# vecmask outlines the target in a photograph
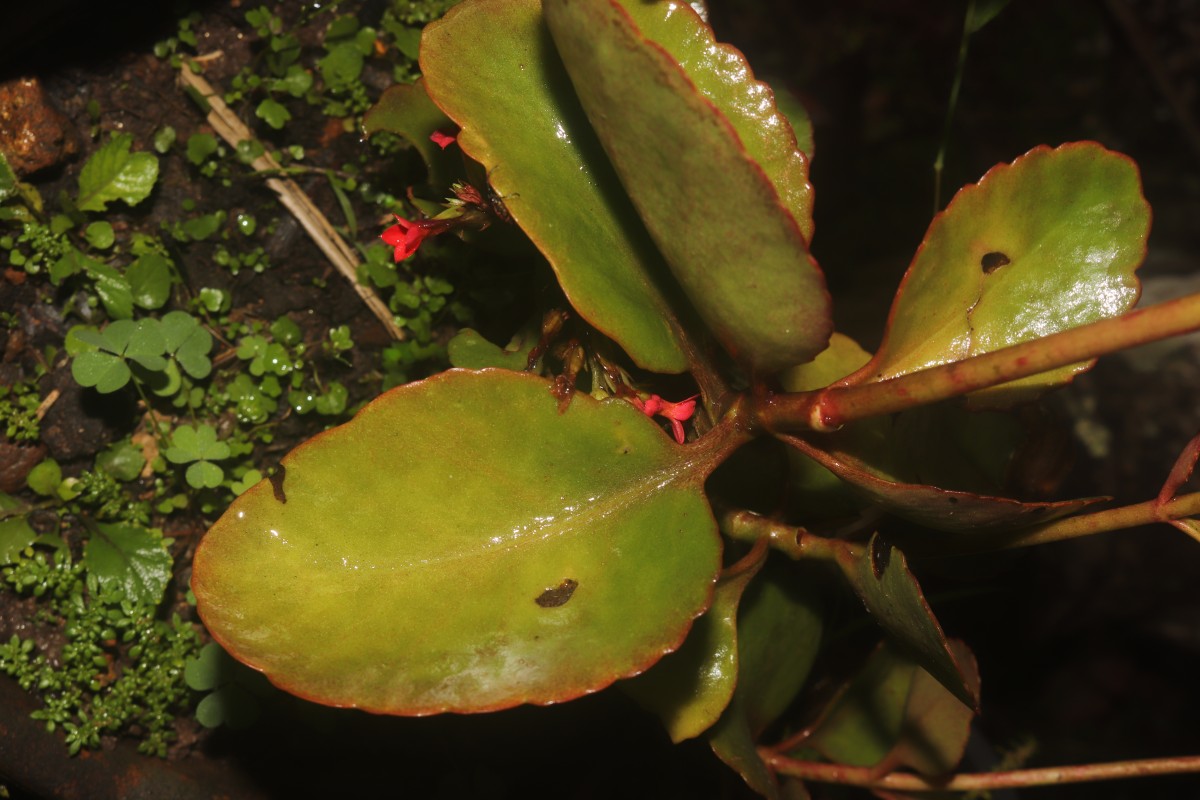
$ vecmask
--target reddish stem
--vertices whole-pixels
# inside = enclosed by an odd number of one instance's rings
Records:
[[[876,775],[873,768],[795,760],[763,748],[760,754],[769,767],[779,773],[810,781],[898,791],[975,791],[1008,788],[1031,787],[1146,777],[1156,775],[1193,773],[1200,772],[1200,756],[1137,760],[1096,764],[1040,768],[984,773],[959,774],[944,780],[936,780],[909,773],[892,773],[881,777]]]
[[[914,372],[893,379],[847,387],[834,387],[808,392],[771,395],[758,399],[756,415],[769,429],[785,431],[806,430],[830,431],[854,420],[891,413],[947,399],[1119,351],[1200,329],[1200,293],[963,360]]]

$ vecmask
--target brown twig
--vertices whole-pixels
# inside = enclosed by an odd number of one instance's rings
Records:
[[[1096,764],[1041,768],[983,773],[962,773],[944,780],[936,780],[909,773],[893,773],[879,777],[872,768],[796,760],[763,748],[760,753],[766,764],[779,773],[810,781],[897,791],[967,791],[1046,786],[1200,772],[1200,756],[1137,760]]]
[[[326,217],[294,181],[285,178],[268,177],[266,183],[278,196],[282,204],[290,211],[337,270],[345,277],[367,306],[383,325],[392,338],[402,340],[406,338],[387,306],[372,290],[358,281],[357,268],[360,262],[354,250],[343,240]],[[255,140],[252,133],[228,107],[209,83],[185,63],[180,70],[180,80],[203,96],[210,106],[207,121],[221,138],[235,149],[239,142]],[[282,166],[265,152],[249,165],[257,172],[280,173]]]

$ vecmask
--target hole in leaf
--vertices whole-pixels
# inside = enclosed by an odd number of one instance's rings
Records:
[[[568,578],[564,580],[556,587],[545,589],[534,601],[543,608],[550,608],[562,606],[569,601],[578,585],[576,580]]]
[[[993,251],[983,255],[981,259],[981,266],[985,274],[989,274],[1002,267],[1011,263],[1011,261],[1007,255],[1001,252]]]
[[[872,572],[876,580],[881,580],[886,569],[890,561],[891,547],[880,536],[876,536],[871,540],[870,551],[870,559]]]
[[[287,501],[283,486],[285,475],[285,466],[279,465],[274,473],[272,473],[269,477],[275,499],[279,502],[285,504]]]

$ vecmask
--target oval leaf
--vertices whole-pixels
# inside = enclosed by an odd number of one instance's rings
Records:
[[[677,1],[648,3],[637,0],[621,0],[620,4],[646,39],[666,51],[682,68],[697,90],[719,110],[733,127],[748,157],[756,163],[775,187],[781,200],[803,231],[807,242],[813,235],[813,190],[808,178],[808,160],[800,140],[804,138],[811,148],[811,128],[806,111],[797,99],[791,98],[790,112],[785,114],[779,98],[767,83],[756,80],[743,54],[731,45],[716,42],[711,28],[690,5]],[[802,138],[792,125],[798,121],[806,133]]]
[[[964,187],[934,220],[902,282],[891,311],[883,343],[870,363],[845,383],[881,380],[984,353],[1124,313],[1136,302],[1141,287],[1133,274],[1145,256],[1150,216],[1135,163],[1090,141],[1055,147],[1037,147],[1013,162],[992,168],[977,184]],[[1007,384],[976,395],[990,405],[1009,404],[1064,382],[1091,365],[1086,362]]]
[[[736,622],[740,600],[747,586],[763,565],[767,551],[763,540],[762,545],[723,573],[716,586],[712,606],[696,623],[683,646],[658,664],[652,670],[625,683],[622,688],[644,707],[657,715],[675,743],[700,735],[718,720],[729,703],[738,679],[738,639]]]
[[[420,63],[430,98],[462,128],[457,140],[464,153],[487,167],[492,186],[501,195],[510,214],[548,259],[572,305],[587,321],[618,342],[640,367],[661,372],[681,372],[688,368],[672,310],[658,282],[669,279],[661,257],[638,220],[581,109],[544,26],[540,0],[486,0],[456,5],[443,19],[427,26],[422,41]]]
[[[773,183],[726,114],[698,89],[686,70],[660,46],[644,36],[627,12],[613,0],[546,0],[546,20],[585,110],[635,207],[687,295],[723,346],[733,355],[759,369],[773,371],[810,359],[825,348],[831,332],[830,301],[821,272],[808,252],[805,232],[780,193],[794,182]],[[793,149],[794,163],[803,166],[803,156]],[[720,55],[710,47],[709,59]]]
[[[564,414],[545,379],[501,370],[453,371],[384,393],[347,424],[314,438],[284,458],[282,474],[243,493],[209,532],[196,552],[192,585],[204,623],[229,653],[264,673],[281,688],[319,702],[397,714],[486,711],[520,704],[565,701],[639,672],[679,645],[695,617],[706,609],[720,565],[720,542],[702,487],[716,457],[703,446],[678,447],[631,404],[576,395]]]
[[[132,525],[96,523],[83,549],[83,562],[91,576],[95,577],[101,587],[116,587],[122,589],[126,599],[137,605],[153,607],[159,603],[172,574],[173,560],[164,543],[163,537],[158,531]]]

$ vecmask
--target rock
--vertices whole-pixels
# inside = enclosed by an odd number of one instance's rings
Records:
[[[35,446],[24,446],[9,442],[0,437],[0,492],[9,493],[14,493],[24,488],[27,475],[46,455],[46,448],[40,444]]]
[[[70,120],[52,104],[38,78],[19,78],[0,84],[0,149],[19,178],[58,164],[77,151],[78,146],[74,129]]]

